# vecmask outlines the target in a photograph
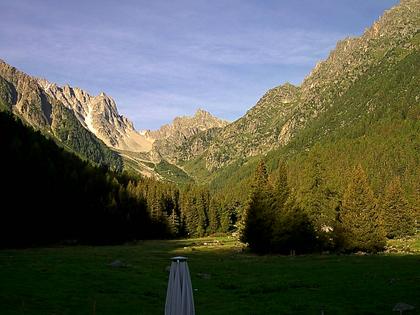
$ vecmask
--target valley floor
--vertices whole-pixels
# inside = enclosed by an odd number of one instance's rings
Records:
[[[321,314],[321,309],[326,314],[393,314],[392,309],[396,303],[402,302],[417,306],[415,310],[407,314],[420,314],[420,240],[413,241],[411,245],[418,252],[410,254],[352,255],[267,256],[257,256],[247,253],[238,242],[230,237],[165,241],[147,241],[121,246],[94,247],[80,246],[0,251],[0,313],[4,315],[21,314],[102,314],[163,314],[168,274],[169,258],[176,255],[188,256],[197,314]],[[109,263],[121,260],[121,267],[112,267]]]

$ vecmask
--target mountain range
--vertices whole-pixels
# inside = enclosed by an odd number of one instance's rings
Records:
[[[22,72],[0,60],[0,104],[2,108],[11,111],[31,126],[42,131],[47,135],[51,135],[61,143],[82,156],[100,164],[105,164],[117,169],[121,169],[123,163],[127,169],[142,173],[143,175],[164,178],[155,169],[154,164],[159,164],[165,159],[172,162],[177,160],[175,147],[181,145],[188,139],[203,131],[221,128],[227,125],[227,121],[216,118],[206,111],[199,108],[193,117],[176,117],[172,123],[163,126],[157,130],[149,130],[138,132],[129,119],[119,114],[115,101],[103,92],[96,96],[91,95],[82,89],[66,85],[61,87],[44,79],[34,78]]]
[[[341,40],[325,61],[319,62],[298,87],[287,83],[271,89],[241,118],[231,123],[213,116],[201,108],[191,117],[178,117],[158,130],[138,132],[129,119],[119,114],[114,100],[104,93],[93,97],[81,89],[68,86],[61,87],[44,79],[33,78],[0,60],[0,107],[14,113],[27,123],[83,157],[118,170],[124,168],[128,171],[175,182],[192,182],[209,184],[214,190],[241,200],[245,199],[243,187],[248,182],[258,160],[264,158],[272,171],[280,160],[286,160],[298,195],[300,189],[306,189],[305,176],[317,161],[329,169],[326,181],[340,193],[346,185],[346,175],[354,164],[361,163],[367,169],[375,190],[380,191],[393,176],[400,175],[407,194],[414,200],[420,176],[420,88],[420,2],[416,0],[403,0],[385,14],[359,37]]]

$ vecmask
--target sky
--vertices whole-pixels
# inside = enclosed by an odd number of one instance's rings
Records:
[[[197,108],[202,108],[221,118],[232,121],[246,113],[268,89],[289,82],[298,85],[319,61],[325,59],[338,40],[351,36],[358,36],[388,9],[397,4],[397,0],[171,0],[70,0],[0,0],[0,59],[33,76],[45,78],[60,85],[66,84],[81,88],[94,95],[104,92],[115,99],[120,113],[132,120],[137,129],[155,129],[177,116],[193,114]]]

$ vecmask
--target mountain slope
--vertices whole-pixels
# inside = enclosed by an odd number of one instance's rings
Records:
[[[227,125],[227,122],[211,115],[210,113],[199,108],[194,115],[190,117],[188,116],[176,117],[172,123],[162,126],[159,130],[153,131],[149,130],[145,132],[145,136],[154,141],[152,149],[148,152],[135,152],[119,150],[119,152],[123,158],[125,167],[130,171],[140,173],[146,176],[153,176],[159,179],[180,183],[187,183],[192,181],[191,176],[181,167],[181,162],[202,153],[206,146],[213,137],[222,127]]]
[[[92,96],[82,89],[71,87],[67,85],[61,87],[44,79],[33,78],[0,60],[0,109],[10,111],[35,128],[40,130],[57,138],[61,143],[82,156],[100,164],[106,164],[118,170],[124,168],[133,172],[166,180],[175,181],[190,181],[189,175],[174,163],[185,158],[184,149],[188,148],[191,155],[195,156],[203,151],[198,144],[190,147],[186,143],[211,129],[208,134],[213,135],[217,130],[227,125],[226,121],[220,120],[204,110],[198,110],[194,116],[190,117],[185,116],[175,118],[172,123],[162,126],[159,130],[140,133],[136,131],[131,121],[118,113],[115,101],[104,93],[97,96]]]
[[[332,210],[339,206],[338,201],[348,183],[349,174],[358,163],[366,170],[375,193],[380,196],[389,182],[398,175],[401,179],[405,196],[409,200],[411,207],[420,213],[420,71],[420,1],[407,0],[390,10],[359,38],[349,39],[339,42],[328,58],[319,64],[296,90],[296,99],[288,112],[283,116],[277,102],[269,100],[264,106],[260,106],[264,98],[242,118],[223,129],[202,155],[185,163],[183,167],[199,181],[206,181],[227,205],[239,204],[236,208],[240,215],[241,205],[247,200],[249,183],[258,161],[263,157],[270,171],[276,170],[279,161],[287,161],[290,185],[300,205],[305,209],[314,191],[314,176],[320,176],[326,205]],[[277,120],[278,124],[270,125],[262,122]],[[271,145],[274,150],[264,150]],[[253,117],[259,106],[260,112]]]
[[[287,137],[283,136],[287,125],[287,119],[297,105],[297,100],[299,99],[300,89],[290,84],[286,84],[270,90],[260,99],[256,105],[247,112],[245,116],[224,128],[216,137],[205,154],[206,168],[210,171],[215,170],[235,160],[250,156],[254,156],[268,151],[287,141]]]
[[[318,168],[322,169],[325,185],[334,194],[339,195],[345,190],[351,169],[359,163],[366,169],[371,183],[376,193],[381,194],[387,184],[396,176],[400,176],[403,184],[405,193],[414,206],[420,207],[420,201],[416,187],[420,187],[420,93],[420,76],[418,72],[420,65],[420,55],[418,50],[405,55],[404,51],[397,49],[388,55],[390,59],[401,58],[399,62],[393,65],[384,59],[379,67],[359,79],[341,98],[336,100],[332,108],[320,114],[317,119],[310,122],[285,146],[266,154],[236,161],[212,174],[209,178],[214,189],[230,195],[234,199],[247,200],[247,186],[259,159],[264,158],[270,170],[275,170],[279,160],[287,160],[290,174],[289,179],[296,194],[301,198],[310,190],[311,177]],[[199,170],[202,159],[195,167]]]
[[[413,0],[403,0],[401,4],[388,11],[369,29],[361,37],[348,39],[339,42],[326,60],[318,64],[312,72],[305,79],[299,88],[288,85],[271,90],[243,117],[224,128],[208,146],[207,150],[199,157],[187,162],[184,167],[199,179],[208,181],[218,175],[213,172],[223,172],[224,167],[235,168],[244,163],[244,159],[266,153],[275,148],[287,148],[287,152],[307,150],[319,140],[339,130],[348,127],[350,131],[359,118],[378,114],[390,101],[399,103],[399,98],[387,100],[388,96],[370,92],[371,87],[367,87],[365,83],[385,81],[392,73],[388,72],[384,77],[378,77],[393,67],[397,74],[404,70],[397,68],[408,58],[407,66],[417,61],[419,48],[420,2]],[[399,85],[396,94],[418,93],[418,87],[410,85],[406,88]],[[352,98],[361,95],[360,104],[353,103]],[[409,108],[418,105],[418,100],[414,103],[400,105]],[[412,75],[414,79],[418,78],[418,72],[414,71]]]
[[[103,142],[98,139],[82,125],[75,115],[73,111],[65,107],[63,103],[47,94],[37,80],[12,67],[0,60],[0,103],[5,110],[11,111],[16,115],[36,129],[40,130],[49,136],[53,136],[68,148],[85,158],[93,161],[97,163],[107,165],[116,170],[122,170],[122,160],[117,154],[109,149]]]
[[[164,125],[159,129],[155,131],[147,131],[146,135],[151,138],[155,139],[153,146],[153,151],[169,161],[175,164],[187,158],[185,156],[196,156],[202,153],[202,148],[195,142],[191,143],[191,139],[214,133],[229,123],[216,117],[215,117],[205,110],[198,109],[192,118],[188,116],[176,117],[171,124]],[[184,152],[188,145],[189,152]]]

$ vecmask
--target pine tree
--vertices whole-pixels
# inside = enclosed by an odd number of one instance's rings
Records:
[[[348,186],[344,194],[342,202],[342,207],[339,218],[341,224],[344,242],[344,249],[350,251],[361,251],[374,252],[382,250],[385,245],[385,234],[381,217],[378,210],[377,203],[372,190],[369,185],[367,177],[361,165],[358,165],[354,170]]]
[[[161,202],[161,197],[155,186],[155,188],[152,195],[151,193],[150,202],[150,214],[153,221],[157,223],[160,223],[164,221],[164,215]]]
[[[242,224],[245,222],[242,219],[238,222],[237,223],[239,209],[241,208],[239,202],[237,201],[228,202],[224,201],[220,206],[221,207],[220,214],[220,231],[224,233],[230,232],[231,231],[237,227],[239,232],[243,230]],[[243,215],[243,212],[239,212],[242,213]]]
[[[272,245],[271,251],[279,253],[288,254],[292,252],[301,254],[304,253],[313,252],[317,243],[315,229],[307,214],[303,210],[296,206],[293,201],[289,200],[283,207],[281,215],[277,217],[274,227]]]
[[[414,215],[411,210],[408,203],[404,197],[399,176],[395,177],[389,184],[386,189],[382,204],[383,218],[386,232],[388,238],[399,238],[412,235],[415,233],[415,224]]]
[[[262,188],[267,186],[268,182],[268,173],[266,167],[266,166],[263,160],[261,160],[257,166],[256,170],[254,174],[253,182],[252,183],[252,187],[253,189],[261,187]]]
[[[286,234],[289,235],[290,222],[286,219],[288,207],[287,203],[289,198],[290,190],[288,186],[286,165],[284,162],[280,162],[277,171],[277,176],[273,191],[273,197],[274,201],[273,208],[273,214],[274,220],[272,230],[273,228],[273,234],[271,240],[271,250],[277,252],[283,252],[287,251],[285,244],[288,243],[289,236],[285,237]]]

